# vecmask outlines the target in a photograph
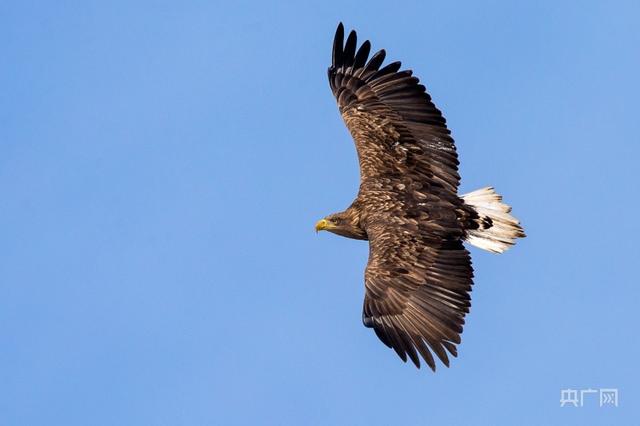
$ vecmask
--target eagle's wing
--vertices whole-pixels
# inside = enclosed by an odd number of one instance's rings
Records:
[[[368,59],[371,44],[366,40],[356,52],[356,34],[352,31],[343,46],[344,29],[340,23],[335,36],[332,65],[329,69],[329,81],[343,117],[354,138],[359,158],[361,181],[359,198],[365,200],[367,236],[370,242],[370,254],[365,276],[366,293],[363,316],[364,325],[373,328],[380,339],[406,361],[407,356],[419,367],[419,353],[433,370],[435,365],[430,349],[448,366],[446,350],[455,356],[465,315],[469,309],[473,273],[470,258],[461,241],[463,234],[457,215],[463,209],[457,191],[459,181],[457,156],[453,140],[441,114],[411,71],[399,71],[401,63],[395,62],[380,68],[385,56],[383,49]]]
[[[366,292],[363,311],[363,321],[365,326],[373,328],[379,338],[406,362],[407,354],[416,366],[420,367],[419,354],[434,371],[435,363],[430,351],[434,352],[447,367],[450,363],[445,349],[454,356],[458,356],[455,345],[459,343],[465,315],[469,310],[473,272],[470,257],[461,240],[447,240],[435,235],[428,226],[414,225],[410,219],[406,225],[388,225],[389,218],[379,217],[367,230],[370,242],[370,257],[365,273]]]
[[[440,188],[452,195],[456,195],[459,182],[457,152],[445,120],[411,70],[400,71],[401,62],[393,62],[381,68],[386,54],[384,50],[377,51],[369,61],[370,41],[365,41],[356,52],[357,39],[356,32],[352,30],[343,46],[344,29],[341,23],[337,28],[333,47],[332,64],[328,71],[329,82],[344,120],[354,138],[359,157],[361,180],[397,170],[391,170],[398,161],[410,169],[415,176],[422,176],[432,182],[432,186]]]

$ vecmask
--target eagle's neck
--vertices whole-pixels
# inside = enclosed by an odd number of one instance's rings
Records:
[[[367,240],[368,238],[366,231],[361,224],[361,209],[358,201],[357,200],[353,202],[351,206],[344,211],[335,215],[341,219],[340,223],[340,227],[331,231],[344,237],[362,240]]]

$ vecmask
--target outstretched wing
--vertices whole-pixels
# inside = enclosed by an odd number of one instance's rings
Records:
[[[447,353],[457,357],[456,344],[460,343],[465,316],[470,307],[470,296],[473,274],[470,257],[460,239],[448,239],[437,237],[428,226],[415,225],[411,219],[404,224],[388,225],[390,218],[377,217],[373,225],[367,227],[370,243],[370,257],[365,273],[366,292],[363,310],[363,321],[366,327],[373,328],[380,340],[395,351],[405,362],[408,357],[420,368],[419,354],[435,372],[435,363],[431,351],[446,365],[450,366]]]
[[[447,352],[455,356],[465,316],[469,309],[473,273],[469,254],[462,244],[463,231],[459,218],[467,214],[457,193],[459,181],[457,152],[444,118],[411,70],[400,71],[400,61],[381,67],[386,53],[382,49],[369,59],[370,43],[366,40],[358,50],[356,33],[352,31],[343,45],[344,29],[340,23],[334,40],[332,64],[328,71],[331,89],[336,97],[341,114],[355,141],[359,159],[361,179],[359,198],[364,206],[365,226],[370,244],[370,254],[365,276],[366,292],[363,313],[363,324],[374,329],[379,338],[406,362],[408,356],[419,368],[421,356],[435,371],[434,352],[445,365],[449,364]]]
[[[401,62],[393,62],[381,68],[386,54],[382,49],[368,59],[371,46],[367,39],[356,52],[357,34],[352,30],[343,46],[344,28],[340,22],[336,32],[333,47],[332,64],[328,71],[329,82],[343,118],[354,139],[358,153],[362,181],[384,173],[409,171],[416,177],[421,176],[433,186],[455,195],[459,182],[457,153],[445,120],[411,70],[400,71]]]

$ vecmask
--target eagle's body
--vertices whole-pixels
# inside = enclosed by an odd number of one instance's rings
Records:
[[[400,71],[400,62],[395,62],[381,68],[385,55],[383,49],[369,58],[370,43],[366,40],[356,52],[356,34],[352,31],[343,46],[344,31],[341,23],[335,35],[332,64],[328,71],[330,85],[342,116],[355,141],[359,159],[361,183],[356,199],[346,211],[328,216],[317,224],[316,230],[327,230],[343,236],[369,241],[370,253],[365,273],[366,292],[363,311],[363,323],[374,330],[380,339],[406,361],[408,356],[419,368],[419,354],[434,371],[433,351],[445,365],[449,364],[447,352],[456,357],[465,315],[469,310],[473,272],[469,253],[462,244],[465,240],[490,251],[501,252],[513,244],[515,238],[524,236],[518,221],[509,214],[510,209],[490,187],[462,196],[457,195],[459,180],[456,148],[441,114],[411,71]]]

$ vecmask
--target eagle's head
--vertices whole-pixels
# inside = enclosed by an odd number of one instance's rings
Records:
[[[316,232],[323,231],[328,231],[338,235],[350,238],[366,240],[367,236],[365,231],[360,225],[360,217],[359,212],[352,208],[346,209],[346,211],[329,215],[317,222],[315,226]]]

